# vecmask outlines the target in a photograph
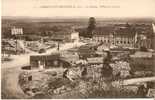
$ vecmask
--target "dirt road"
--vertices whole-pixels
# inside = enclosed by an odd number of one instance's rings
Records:
[[[18,68],[11,68],[3,69],[1,74],[2,76],[1,75],[2,79],[1,84],[2,88],[1,93],[2,91],[2,98],[9,99],[9,98],[12,99],[28,98],[29,97],[25,95],[18,84],[18,77],[21,71],[20,68],[16,67]]]

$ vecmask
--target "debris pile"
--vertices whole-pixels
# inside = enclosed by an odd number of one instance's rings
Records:
[[[116,81],[112,82],[112,86],[116,89],[122,91],[122,90],[125,91],[132,92],[136,94],[138,89],[138,86],[134,85],[129,86],[131,85],[127,86],[123,86],[123,80],[119,80],[121,81]]]
[[[19,77],[19,82],[24,92],[28,95],[34,97],[38,95],[47,96],[47,95],[52,98],[54,97],[57,98],[62,98],[66,95],[66,98],[70,98],[70,96],[74,97],[74,95],[79,98],[101,97],[127,97],[132,95],[134,98],[136,95],[138,90],[138,86],[123,86],[123,81],[122,79],[127,77],[131,75],[129,73],[131,69],[128,62],[122,61],[118,61],[109,65],[113,68],[113,76],[115,76],[119,75],[119,80],[116,80],[112,81],[105,77],[102,77],[102,72],[103,64],[93,65],[77,66],[67,69],[63,69],[59,72],[58,69],[54,71],[46,71],[48,70],[41,71],[35,72],[37,73],[32,72],[30,73],[26,72],[22,73]],[[65,77],[64,76],[64,72],[66,72]],[[85,75],[82,73],[85,72]]]
[[[97,78],[97,79],[101,77],[101,70],[103,66],[102,64],[98,65],[92,65],[87,67],[87,69],[88,75],[86,76],[93,78],[93,79]]]
[[[129,63],[124,61],[117,61],[114,63],[110,64],[113,69],[113,74],[114,76],[118,76],[118,74],[120,78],[125,78],[129,76],[130,76],[130,71],[131,69]]]
[[[80,78],[81,77],[81,73],[82,71],[79,67],[77,68],[73,68],[69,70],[68,71],[66,76],[69,80],[74,81],[76,79]]]
[[[70,91],[76,87],[74,86],[78,83],[74,82],[70,81],[71,80],[64,78],[59,77],[61,76],[56,76],[54,75],[53,77],[53,74],[49,74],[49,71],[48,73],[46,72],[38,72],[32,73],[24,72],[19,75],[19,84],[24,92],[26,94],[30,96],[36,96],[38,94],[44,94],[52,96],[53,95],[57,95]],[[31,75],[32,79],[30,81],[29,78]]]
[[[149,89],[148,92],[147,97],[150,97],[155,98],[155,89]]]
[[[151,71],[135,71],[134,74],[135,77],[142,77],[153,76],[153,72]]]

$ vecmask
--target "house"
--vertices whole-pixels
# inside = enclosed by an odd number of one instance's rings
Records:
[[[95,50],[94,46],[90,45],[82,45],[84,46],[80,46],[77,52],[78,52],[80,58],[85,59],[89,57],[93,57],[95,54]]]
[[[153,40],[152,42],[152,40],[154,36],[152,35],[154,35],[153,32],[151,25],[150,27],[146,26],[148,28],[143,27],[145,26],[140,26],[143,28],[137,28],[136,31],[136,41],[135,39],[136,44],[135,47],[138,48],[144,47],[148,49],[151,49],[152,47]]]
[[[12,40],[4,39],[2,41],[2,53],[16,54],[17,53],[24,53],[24,51],[22,47],[21,48],[21,44],[19,44],[19,41]]]
[[[62,29],[56,32],[53,32],[52,37],[51,35],[52,40],[66,42],[70,42],[79,41],[79,33],[74,30],[75,29],[69,28],[62,28]]]
[[[21,28],[20,28],[15,27],[11,28],[11,33],[12,35],[16,35],[23,34],[23,29]]]
[[[134,26],[137,34],[136,35],[136,42],[135,40],[136,44],[135,47],[138,48],[144,47],[148,49],[153,49],[154,47],[155,31],[154,33],[155,28],[153,27],[155,27],[153,23],[151,24],[153,25],[149,24],[138,24],[140,25],[137,24]]]
[[[79,40],[79,32],[73,31],[71,34],[71,41],[74,42],[78,42]]]
[[[64,57],[68,62],[73,64],[74,63],[79,60],[79,56],[77,52],[63,51],[60,53],[61,57]]]
[[[52,54],[50,55],[36,55],[30,56],[30,65],[31,69],[48,69],[56,67],[70,67],[71,66],[69,62],[63,57],[60,56],[60,54]]]

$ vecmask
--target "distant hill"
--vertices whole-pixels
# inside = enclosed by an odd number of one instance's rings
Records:
[[[59,16],[53,17],[25,17],[27,16],[20,17],[4,16],[2,16],[2,20],[16,20],[25,21],[40,22],[88,22],[89,17],[63,17]],[[155,17],[145,18],[118,18],[120,17],[116,18],[106,18],[96,17],[96,20],[99,21],[103,21],[107,22],[105,21],[111,22],[111,21],[115,22],[120,21],[125,22],[123,21],[127,22],[125,21],[134,22],[146,22],[155,21]]]

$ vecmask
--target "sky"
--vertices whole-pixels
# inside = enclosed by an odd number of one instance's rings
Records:
[[[77,16],[84,17],[90,16],[99,17],[155,17],[155,0],[1,0],[2,2],[2,16],[19,16],[38,17],[54,17],[58,16],[65,17],[79,17]]]

